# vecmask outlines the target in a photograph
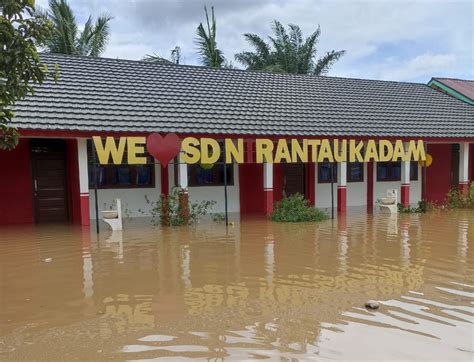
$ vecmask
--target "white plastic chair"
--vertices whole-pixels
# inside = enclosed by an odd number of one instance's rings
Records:
[[[398,191],[395,189],[388,189],[387,192],[387,196],[383,198],[377,200],[378,205],[379,203],[380,211],[382,212],[397,213],[398,211],[397,200],[398,202]]]
[[[103,221],[110,225],[111,229],[114,230],[122,230],[122,219],[121,204],[121,200],[116,198],[115,202],[116,206],[116,210],[107,210],[101,211],[101,216],[102,214]]]

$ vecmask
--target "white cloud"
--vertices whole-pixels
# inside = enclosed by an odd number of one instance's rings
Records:
[[[440,73],[452,67],[456,64],[456,56],[452,54],[438,54],[426,53],[407,60],[397,61],[396,60],[392,61],[390,60],[380,65],[375,74],[377,79],[394,80],[408,80],[420,77],[428,77],[440,75]]]
[[[114,16],[111,42],[104,56],[137,59],[148,53],[156,52],[166,57],[175,45],[181,46],[184,58],[188,64],[198,64],[194,42],[195,30],[200,21],[204,21],[203,4],[215,5],[217,21],[218,44],[228,59],[232,60],[235,53],[248,48],[241,34],[248,32],[255,33],[263,36],[269,34],[271,21],[277,19],[284,23],[294,23],[300,25],[305,35],[309,35],[320,23],[322,31],[319,47],[321,53],[333,49],[344,49],[348,52],[333,69],[330,75],[362,77],[377,77],[385,79],[413,80],[431,76],[430,71],[443,75],[472,76],[473,33],[472,0],[415,0],[336,0],[215,0],[211,1],[197,0],[70,0],[71,5],[78,15],[78,19],[84,21],[89,14],[96,15],[106,11]],[[47,0],[38,0],[41,5]]]

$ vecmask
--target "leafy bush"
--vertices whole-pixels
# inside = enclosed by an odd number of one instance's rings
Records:
[[[431,208],[430,204],[424,200],[420,200],[422,201],[419,201],[417,207],[413,207],[407,206],[409,207],[404,207],[402,203],[398,203],[398,211],[401,213],[426,213],[427,210]]]
[[[154,225],[171,226],[192,225],[197,223],[200,216],[207,215],[216,202],[212,200],[208,200],[194,203],[188,201],[186,207],[186,201],[187,195],[182,189],[176,188],[168,195],[161,195],[157,202],[152,202],[145,196],[146,201],[151,207],[150,213],[152,217],[152,222]]]
[[[320,221],[328,219],[328,215],[320,210],[314,208],[310,205],[309,201],[305,199],[303,195],[299,194],[295,194],[287,197],[285,195],[282,200],[275,203],[271,219],[277,222],[297,222],[316,221]]]
[[[444,206],[451,209],[460,208],[474,208],[474,183],[470,183],[468,191],[465,195],[458,187],[454,187],[447,193]]]
[[[217,223],[221,223],[225,222],[225,214],[223,213],[214,213],[212,216],[212,218],[213,222]]]

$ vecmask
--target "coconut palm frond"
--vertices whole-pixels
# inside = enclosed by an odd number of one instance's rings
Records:
[[[244,37],[253,49],[253,51],[244,51],[236,54],[234,58],[248,69],[259,70],[274,72],[279,72],[305,74],[325,74],[331,67],[346,51],[330,51],[322,58],[316,61],[317,46],[321,32],[319,25],[314,33],[305,39],[300,27],[295,24],[289,24],[287,30],[280,21],[275,20],[272,24],[272,35],[268,37],[269,43],[265,42],[261,37],[255,34],[244,34]]]
[[[201,61],[203,65],[210,67],[221,67],[225,60],[223,53],[217,46],[216,35],[216,21],[214,13],[214,7],[211,7],[211,18],[210,20],[207,8],[205,6],[206,24],[207,32],[202,23],[201,22],[197,28],[195,42],[197,46],[198,53],[201,57]]]
[[[335,50],[328,52],[321,58],[320,58],[316,64],[313,74],[318,75],[322,75],[327,74],[327,73],[333,64],[337,62],[345,53],[345,51],[333,51]]]

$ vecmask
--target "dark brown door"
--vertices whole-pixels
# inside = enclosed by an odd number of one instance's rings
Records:
[[[304,196],[305,194],[305,165],[302,163],[296,163],[292,164],[282,164],[283,178],[283,191],[286,196],[290,196],[296,193],[298,193]]]
[[[64,222],[68,220],[67,186],[66,165],[66,146],[64,140],[51,140],[33,139],[31,142],[31,153],[32,171],[35,218],[36,223],[53,222]]]
[[[457,187],[459,183],[459,174],[460,152],[460,148],[459,144],[452,144],[451,149],[452,149],[451,166],[451,186],[453,187]]]

